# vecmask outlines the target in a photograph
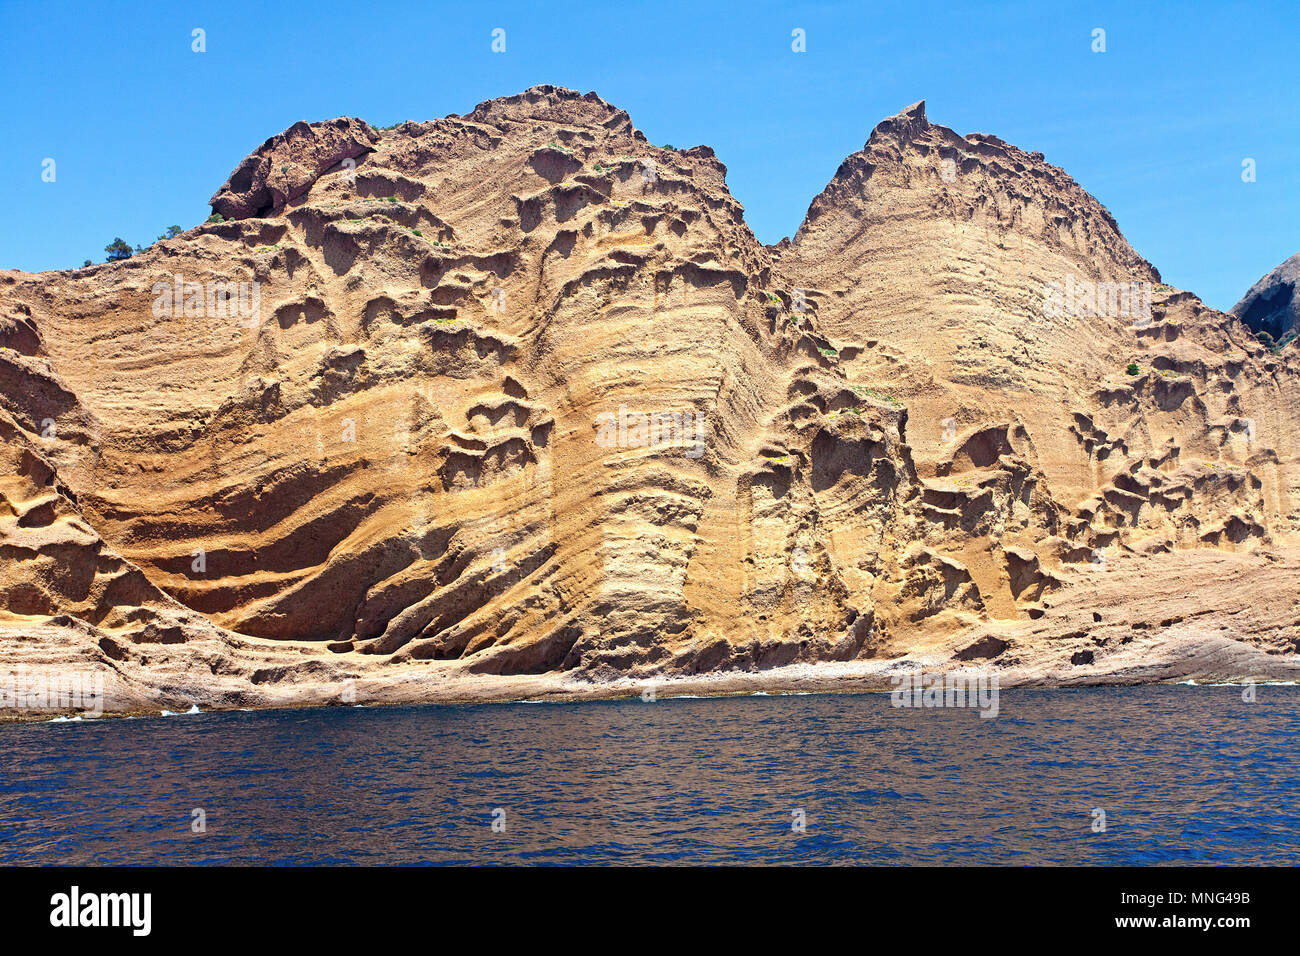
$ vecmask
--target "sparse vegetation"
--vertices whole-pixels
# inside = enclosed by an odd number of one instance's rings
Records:
[[[891,395],[886,394],[877,390],[861,386],[851,386],[858,395],[880,401],[896,407],[902,407],[902,403],[898,401]]]
[[[226,221],[224,216],[219,213],[215,213],[204,222],[211,224],[212,223],[220,223]]]
[[[1278,354],[1283,349],[1297,339],[1297,330],[1291,330],[1286,333],[1279,339],[1275,340],[1271,334],[1263,329],[1255,333],[1256,338],[1273,354]]]
[[[1140,366],[1135,362],[1130,362],[1126,369],[1126,373],[1131,376],[1137,376],[1140,372]]]
[[[116,237],[113,241],[104,248],[107,255],[107,261],[119,261],[131,257],[133,253],[131,246],[120,237]]]
[[[842,416],[853,416],[862,417],[862,411],[860,407],[854,406],[829,412],[826,417],[829,419],[834,420]]]

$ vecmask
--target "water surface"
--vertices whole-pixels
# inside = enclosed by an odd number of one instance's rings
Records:
[[[326,709],[0,726],[0,862],[85,864],[220,863],[366,864],[867,863],[1295,864],[1299,862],[1300,687],[1258,687],[1255,702],[1243,702],[1240,687],[1165,687],[1002,691],[999,717],[982,720],[974,710],[896,709],[884,693],[546,704]],[[195,808],[205,811],[206,833],[192,832]],[[1094,808],[1105,810],[1106,832],[1094,832]],[[496,809],[504,810],[505,832],[492,829]],[[796,811],[802,811],[807,829],[795,832]]]

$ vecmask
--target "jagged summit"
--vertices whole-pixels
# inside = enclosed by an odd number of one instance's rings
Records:
[[[876,125],[868,138],[867,145],[884,138],[903,140],[921,133],[929,129],[930,125],[926,117],[925,100],[920,100],[907,107],[894,116],[885,119]]]
[[[491,99],[478,104],[466,118],[471,121],[494,125],[504,130],[516,125],[537,122],[551,123],[567,127],[597,127],[611,132],[622,133],[644,140],[644,136],[632,126],[629,116],[625,111],[611,105],[593,91],[583,94],[571,89],[549,85],[539,85],[514,95]]]
[[[1110,213],[1061,169],[1046,163],[1039,152],[1025,152],[990,134],[975,133],[963,136],[928,121],[923,99],[875,125],[863,149],[845,159],[830,183],[812,202],[793,242],[798,245],[810,224],[832,208],[871,220],[872,209],[861,204],[876,170],[902,167],[903,184],[910,188],[916,174],[943,181],[951,169],[952,183],[944,183],[936,213],[954,212],[953,202],[963,191],[983,205],[997,193],[1008,197],[994,207],[1031,201],[1053,208],[1059,224],[1062,211],[1070,221],[1083,220],[1077,232],[1103,257],[1113,248],[1114,260],[1101,263],[1100,269],[1118,270],[1158,282],[1159,273],[1127,245]],[[214,211],[231,220],[275,215],[307,193],[316,180],[345,161],[359,162],[382,142],[398,143],[428,137],[440,139],[481,128],[490,139],[503,133],[519,137],[542,132],[564,149],[622,137],[647,143],[626,112],[611,105],[594,92],[584,93],[550,85],[538,85],[520,93],[480,102],[465,118],[453,114],[443,120],[404,123],[391,130],[376,130],[358,119],[344,117],[321,123],[300,123],[269,139],[243,160],[210,202]],[[692,159],[711,161],[724,178],[727,170],[707,145],[677,152]],[[474,141],[481,147],[486,141],[479,135]]]
[[[595,144],[624,140],[656,150],[632,124],[627,113],[609,104],[593,92],[583,93],[549,85],[539,85],[514,95],[483,101],[464,117],[455,114],[428,122],[407,121],[389,129],[376,129],[360,119],[349,117],[314,123],[300,122],[272,137],[243,159],[209,202],[214,212],[227,219],[267,218],[282,213],[288,205],[301,199],[321,177],[350,161],[352,170],[372,152],[409,153],[412,140],[422,144],[413,159],[423,163],[433,156],[428,147],[449,145],[456,140],[470,140],[479,149],[490,149],[503,135],[547,139],[560,149],[589,149]],[[707,145],[672,152],[677,156],[708,163],[723,177],[727,171]]]
[[[359,157],[372,150],[379,139],[379,134],[360,119],[341,117],[330,121],[314,123],[298,122],[284,132],[270,138],[244,159],[209,201],[213,211],[228,219],[262,218],[280,214],[288,203],[303,196],[322,173],[346,160]]]
[[[1005,231],[1029,228],[1051,244],[1076,246],[1081,264],[1091,273],[1114,272],[1159,282],[1159,273],[1126,243],[1111,213],[1061,169],[1046,162],[1041,152],[1026,152],[990,134],[974,133],[964,137],[946,127],[928,122],[924,99],[876,125],[862,150],[845,159],[824,191],[813,200],[793,243],[807,242],[810,225],[831,210],[839,210],[841,223],[846,215],[870,222],[877,218],[888,219],[899,213],[886,197],[898,190],[915,191],[917,204],[924,204],[925,214],[960,220],[988,220],[993,227]],[[861,235],[859,230],[849,230],[849,235]]]

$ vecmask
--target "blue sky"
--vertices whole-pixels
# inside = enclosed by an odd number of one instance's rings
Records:
[[[175,223],[187,229],[208,216],[207,200],[247,152],[296,121],[355,115],[377,125],[467,112],[483,100],[546,83],[593,91],[627,111],[652,142],[685,147],[707,142],[729,168],[728,181],[760,241],[771,243],[795,232],[810,201],[879,120],[922,98],[930,119],[964,133],[991,132],[1062,167],[1112,211],[1128,239],[1173,284],[1199,293],[1210,305],[1227,309],[1262,275],[1300,249],[1300,2],[1243,3],[951,2],[766,4],[761,2],[549,3],[102,3],[17,3],[0,1],[0,62],[5,88],[0,159],[0,267],[45,270],[104,260],[103,246],[116,236],[144,244]],[[791,30],[805,30],[807,53],[791,52]],[[206,30],[206,53],[191,52],[192,29]],[[491,32],[506,29],[506,53],[491,52]],[[1095,28],[1106,30],[1106,52],[1091,51]],[[1241,181],[1245,158],[1256,160],[1256,182]],[[55,182],[41,181],[44,159],[55,159]]]

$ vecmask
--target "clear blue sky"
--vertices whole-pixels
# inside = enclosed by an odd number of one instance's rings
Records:
[[[1300,3],[949,2],[765,4],[761,2],[419,3],[18,3],[0,0],[0,66],[5,90],[0,158],[0,267],[45,270],[104,260],[103,246],[116,235],[143,245],[174,223],[188,229],[210,214],[205,202],[247,152],[296,121],[355,115],[377,125],[468,112],[479,101],[545,83],[593,91],[625,110],[653,142],[684,147],[707,142],[729,168],[728,180],[759,240],[770,243],[794,232],[811,200],[879,120],[922,98],[931,120],[959,131],[993,133],[1062,167],[1112,211],[1130,242],[1173,283],[1226,310],[1260,276],[1300,249]],[[191,29],[205,29],[207,53],[191,52]],[[791,30],[806,30],[807,53],[791,52]],[[491,30],[506,29],[506,53],[491,52]],[[1092,53],[1092,30],[1106,30],[1106,53]],[[1256,160],[1257,181],[1242,183],[1242,160]],[[56,160],[56,182],[40,178],[45,157]]]

